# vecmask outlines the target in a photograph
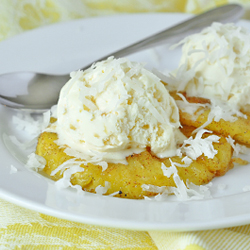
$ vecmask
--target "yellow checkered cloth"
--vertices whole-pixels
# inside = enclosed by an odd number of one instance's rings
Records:
[[[65,250],[70,249],[100,249],[107,250],[111,249],[120,250],[161,250],[165,249],[176,250],[208,250],[225,249],[230,250],[241,249],[243,250],[250,249],[250,225],[232,228],[217,230],[193,232],[146,232],[117,229],[87,225],[68,221],[45,215],[20,207],[0,199],[0,250],[17,249],[29,249],[33,250],[42,249],[61,249]],[[0,0],[0,41],[27,30],[52,23],[85,17],[101,15],[110,15],[119,12],[179,12],[198,13],[216,6],[231,2],[241,3],[246,9],[245,19],[249,17],[250,1],[246,0],[231,1],[223,0],[130,0],[123,1],[103,0],[20,0]]]

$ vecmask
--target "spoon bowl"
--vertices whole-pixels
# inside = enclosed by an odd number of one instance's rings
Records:
[[[43,74],[31,72],[19,72],[15,73],[11,73],[0,75],[0,103],[8,107],[16,109],[23,109],[33,111],[40,111],[42,112],[49,109],[57,103],[60,91],[62,87],[69,79],[69,75],[53,75]]]
[[[57,104],[59,93],[62,87],[69,79],[69,75],[56,75],[44,74],[33,72],[14,72],[0,75],[0,103],[8,107],[16,109],[20,109],[33,112],[43,112],[49,109],[54,105]],[[218,8],[211,10],[165,30],[133,44],[129,46],[99,59],[98,62],[111,56],[118,58],[165,43],[174,43],[189,35],[199,31],[215,22],[227,23],[236,21],[244,14],[244,10],[240,5],[234,4],[229,4]],[[92,63],[85,66],[82,70],[86,69],[92,65]]]

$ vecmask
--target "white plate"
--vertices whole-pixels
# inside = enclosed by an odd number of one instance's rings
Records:
[[[0,142],[0,197],[24,207],[46,214],[69,220],[85,223],[122,228],[142,230],[175,230],[182,231],[218,228],[240,225],[250,223],[250,192],[243,192],[243,188],[250,184],[250,166],[245,166],[231,170],[225,176],[215,179],[211,190],[214,198],[206,200],[190,201],[183,202],[170,198],[169,201],[161,202],[142,200],[132,200],[101,196],[90,194],[79,196],[72,190],[59,190],[55,189],[53,182],[45,177],[29,170],[24,167],[27,154],[10,142],[7,135],[13,134],[21,140],[28,139],[29,135],[16,129],[12,122],[14,111],[1,107],[0,112],[1,117],[0,128],[1,137]],[[78,68],[87,63],[138,40],[183,20],[190,16],[179,14],[138,14],[84,19],[58,24],[28,32],[0,43],[0,73],[25,70],[41,71],[55,73],[67,73]],[[177,66],[180,51],[169,51],[167,46],[163,46],[154,50],[148,50],[129,57],[132,59],[147,62],[148,67],[155,67],[159,69],[167,68],[172,69]],[[241,21],[240,25],[250,28],[250,22]],[[14,174],[10,174],[12,164],[18,171]],[[220,190],[220,185],[225,185],[226,189]]]

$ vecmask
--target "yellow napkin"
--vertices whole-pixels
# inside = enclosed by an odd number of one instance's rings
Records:
[[[104,0],[73,0],[75,1],[65,0],[61,1],[57,0],[20,0],[16,1],[12,0],[0,0],[0,41],[6,38],[27,30],[52,23],[79,18],[101,15],[108,15],[123,12],[181,12],[198,13],[211,8],[230,2],[226,0],[142,0],[128,0],[124,1]],[[239,0],[236,2],[241,2],[247,4],[248,0]]]
[[[208,231],[190,232],[160,232],[152,231],[148,232],[132,231],[87,225],[68,221],[45,215],[20,207],[0,199],[0,249],[30,249],[34,250],[41,249],[105,249],[158,250],[168,249],[173,250],[188,250],[245,249],[250,249],[250,225],[232,228]],[[130,0],[123,1],[101,0],[30,0],[0,0],[0,41],[24,31],[52,23],[85,17],[101,15],[108,15],[120,12],[178,12],[199,13],[210,8],[227,3],[232,2],[240,3],[245,6],[247,11],[245,17],[249,16],[248,12],[250,8],[250,1],[246,0],[233,1],[229,0]]]
[[[33,250],[46,249],[50,250],[59,249],[71,250],[76,249],[99,249],[108,250],[112,249],[119,250],[195,250],[215,250],[219,249],[234,250],[245,250],[250,249],[250,225],[232,228],[194,232],[160,232],[154,231],[148,232],[134,231],[87,225],[60,219],[35,212],[15,205],[6,201],[0,199],[0,249],[35,249]]]
[[[108,250],[112,249],[133,250],[156,250],[157,248],[150,237],[147,232],[140,232],[87,225],[80,223],[72,222],[45,215],[23,208],[0,199],[0,249],[22,249],[26,250],[33,249],[44,249],[48,250],[61,249],[65,250],[68,249],[86,249],[95,250],[99,249]]]

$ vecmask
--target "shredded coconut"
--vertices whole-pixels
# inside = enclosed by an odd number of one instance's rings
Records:
[[[229,144],[230,144],[233,149],[233,156],[238,156],[239,154],[250,155],[250,148],[245,146],[246,145],[243,145],[236,143],[234,139],[233,140],[231,136],[228,136],[226,139]]]
[[[235,145],[235,149],[238,154],[250,155],[250,148],[245,146],[246,145],[242,145],[237,143]]]
[[[152,185],[148,185],[144,184],[142,185],[142,189],[145,191],[151,191],[149,192],[159,193],[153,199],[160,201],[164,200],[171,194],[175,194],[178,199],[183,201],[188,200],[211,198],[211,194],[209,190],[209,187],[213,184],[211,183],[210,183],[206,185],[201,185],[199,186],[194,184],[187,181],[186,186],[185,184],[180,178],[178,174],[178,171],[176,167],[178,165],[170,160],[171,164],[167,173],[166,170],[163,165],[162,167],[165,171],[165,172],[169,177],[173,174],[173,179],[176,185],[176,187],[172,187],[164,186],[160,187]],[[148,196],[147,199],[149,198]]]
[[[50,110],[51,112],[51,117],[57,118],[57,105],[53,105],[55,106],[52,106]]]
[[[92,157],[88,157],[90,156],[87,154],[82,153],[84,152],[79,152],[71,148],[68,147],[64,149],[64,152],[68,155],[82,160],[81,162],[86,165],[88,163],[92,163],[96,165],[98,165],[102,167],[102,171],[104,171],[108,168],[108,164],[107,162],[103,160],[103,155],[105,155],[105,153],[103,153],[92,151],[91,152]]]
[[[25,150],[35,146],[35,145],[37,142],[37,138],[35,138],[31,140],[21,143],[14,135],[9,135],[9,138],[13,144],[14,144],[19,148]]]
[[[47,111],[43,113],[43,116],[39,116],[34,117],[30,114],[25,112],[20,112],[13,116],[12,121],[18,130],[23,130],[30,134],[32,136],[37,136],[48,126],[50,119],[50,111]]]
[[[163,175],[168,177],[169,178],[173,173],[174,175],[174,172],[172,168],[167,168],[164,163],[161,163],[161,168],[163,172]]]
[[[182,166],[186,166],[185,167],[190,165],[192,163],[192,159],[187,156],[185,156],[182,160],[182,162],[185,164]]]
[[[233,138],[229,135],[226,139],[229,144],[230,144],[233,149],[233,154],[234,156],[238,156],[241,150],[241,148],[239,144],[236,144],[234,139],[231,139]]]
[[[52,171],[50,175],[53,176],[59,172],[61,173],[65,171],[67,169],[72,168],[70,167],[81,166],[79,165],[86,163],[82,161],[78,161],[75,159],[70,159],[66,161],[60,165],[54,170]],[[81,169],[83,169],[82,167]]]
[[[98,186],[97,186],[95,190],[96,194],[101,195],[105,194],[111,186],[110,182],[106,181],[105,182],[105,186],[104,187],[100,185]]]
[[[46,165],[46,161],[43,157],[38,155],[34,153],[30,153],[32,154],[28,155],[28,159],[26,164],[25,166],[30,169],[37,171],[38,171],[42,170],[45,166]]]
[[[217,189],[220,190],[225,190],[227,186],[226,184],[220,183],[219,185],[218,183]]]
[[[242,117],[246,119],[247,117],[246,115],[239,111],[234,107],[224,102],[223,102],[216,100],[211,100],[210,110],[207,121],[202,125],[193,132],[195,132],[200,129],[203,128],[204,128],[208,125],[213,121],[218,122],[222,119],[226,121],[233,122],[237,120],[239,118],[237,117]]]
[[[12,143],[16,145],[19,148],[23,150],[27,150],[35,146],[37,142],[37,138],[44,129],[49,125],[50,117],[50,111],[46,111],[48,112],[44,112],[42,116],[40,115],[36,115],[38,116],[34,117],[30,114],[25,112],[20,112],[13,116],[12,119],[13,124],[15,125],[17,130],[26,131],[29,135],[34,136],[34,138],[30,140],[24,142],[20,142],[14,135],[10,135],[8,136]]]
[[[107,195],[112,197],[120,193],[121,192],[117,191],[109,195]]]
[[[63,177],[57,181],[56,180],[55,186],[59,189],[64,189],[70,187],[71,187],[77,190],[78,193],[82,193],[82,187],[79,185],[74,185],[70,182],[71,178],[72,175],[79,172],[83,172],[84,170],[84,168],[83,168],[78,165],[73,165],[75,166],[71,166],[68,170],[67,168],[63,173]]]
[[[200,115],[200,112],[197,112],[198,109],[202,107],[203,108],[209,107],[211,105],[209,104],[191,103],[187,101],[187,100],[183,94],[179,93],[176,94],[181,97],[182,100],[176,100],[176,103],[178,107],[181,111],[189,114],[192,115],[194,120]]]
[[[206,122],[194,131],[194,133],[198,131],[199,129],[204,128],[208,125],[213,121],[218,122],[222,119],[226,121],[234,122],[235,121],[240,117],[247,119],[247,116],[241,112],[235,107],[232,106],[225,102],[213,99],[211,100],[211,104],[189,103],[186,99],[182,94],[178,93],[178,95],[183,99],[181,100],[177,100],[176,103],[179,109],[183,112],[187,113],[191,115],[193,120],[196,120],[198,116],[202,113],[205,107],[206,108],[210,109],[210,111]],[[203,109],[201,109],[197,113],[197,110],[202,107]]]
[[[18,169],[12,165],[10,167],[10,174],[12,174],[17,173]]]
[[[178,149],[179,153],[179,156],[182,152],[183,153],[190,158],[194,160],[195,160],[200,156],[203,154],[209,158],[213,158],[217,153],[217,150],[214,149],[213,144],[214,143],[218,143],[220,138],[219,136],[215,135],[211,135],[205,138],[201,138],[204,133],[210,133],[212,132],[204,129],[200,129],[197,133],[194,139],[191,135],[191,137],[184,141],[183,145]]]

